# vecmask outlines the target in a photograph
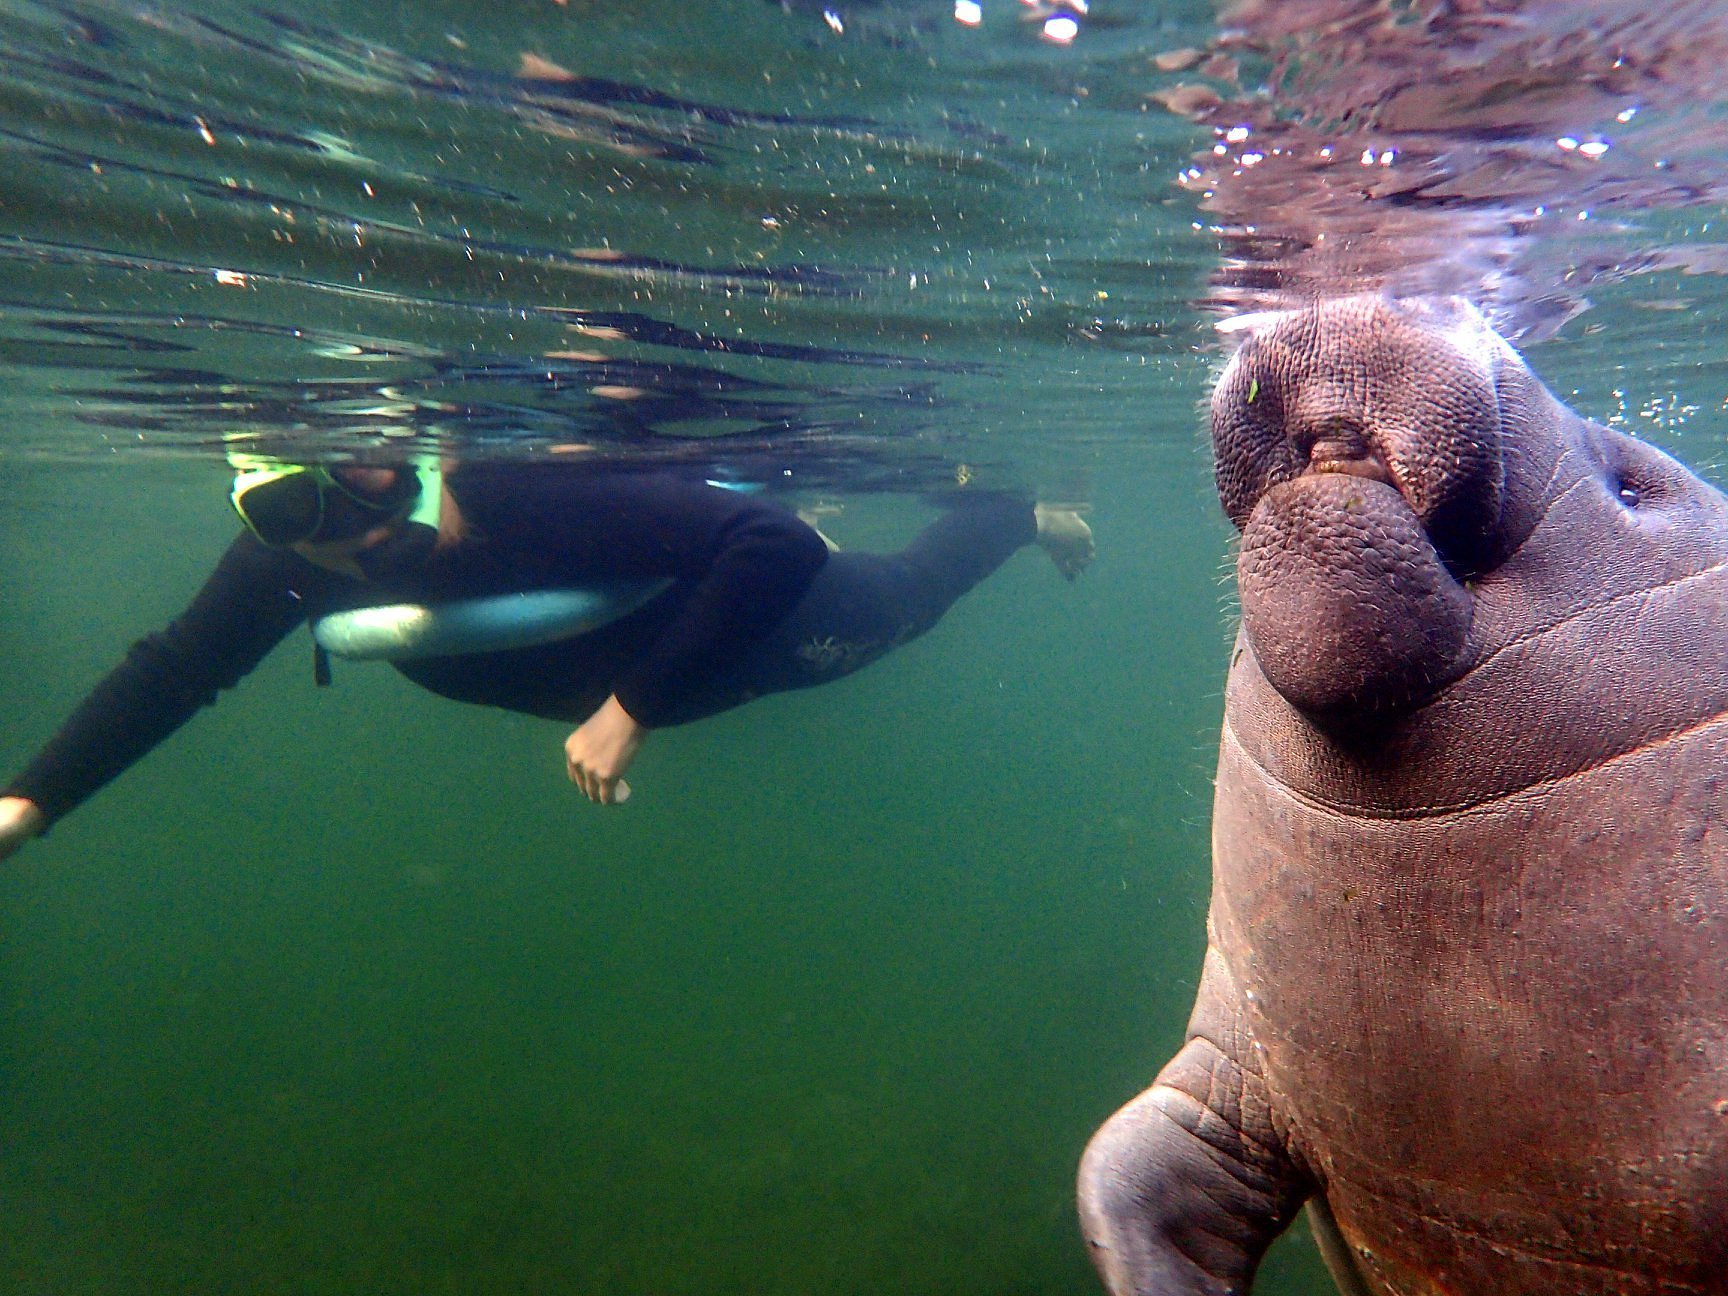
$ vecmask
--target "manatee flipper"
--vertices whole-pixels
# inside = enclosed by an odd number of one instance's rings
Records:
[[[1120,1109],[1090,1140],[1079,1170],[1079,1200],[1082,1225],[1095,1262],[1111,1296],[1218,1296],[1246,1292],[1265,1249],[1292,1219],[1312,1189],[1287,1154],[1273,1123],[1271,1102],[1262,1077],[1251,1067],[1251,1043],[1222,960],[1210,950],[1187,1043],[1147,1090]]]

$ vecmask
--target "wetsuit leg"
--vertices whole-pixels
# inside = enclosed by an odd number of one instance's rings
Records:
[[[955,602],[996,570],[1005,560],[1037,536],[1032,502],[1022,497],[991,495],[967,500],[927,526],[911,544],[897,554],[833,553],[797,607],[765,639],[747,649],[737,662],[720,672],[680,722],[716,713],[764,694],[814,686],[854,672],[933,627]]]

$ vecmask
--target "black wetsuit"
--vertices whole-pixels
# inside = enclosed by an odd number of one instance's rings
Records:
[[[821,683],[857,669],[935,624],[951,604],[1036,534],[1029,501],[986,496],[942,516],[899,555],[829,554],[820,537],[791,513],[747,495],[670,475],[573,469],[560,465],[489,464],[457,467],[445,480],[464,520],[462,539],[433,550],[428,529],[419,545],[383,546],[365,556],[367,580],[330,572],[289,550],[267,548],[246,532],[236,539],[188,608],[165,629],[142,639],[92,692],[5,793],[33,800],[51,823],[72,810],[245,676],[297,626],[335,610],[388,603],[441,601],[535,589],[580,588],[608,580],[671,578],[674,584],[629,615],[587,634],[536,647],[398,662],[404,676],[440,695],[578,724],[614,693],[631,717],[650,728],[683,723],[733,707],[758,695]]]

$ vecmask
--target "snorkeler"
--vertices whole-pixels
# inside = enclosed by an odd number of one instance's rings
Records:
[[[1000,494],[969,498],[934,522],[898,555],[834,553],[819,533],[789,511],[751,495],[663,472],[515,463],[315,466],[263,461],[239,463],[230,498],[245,526],[190,604],[167,628],[143,638],[93,690],[0,798],[0,860],[92,796],[248,673],[302,621],[313,625],[317,680],[328,683],[330,654],[389,659],[408,679],[442,696],[577,724],[564,745],[568,776],[592,802],[614,805],[629,794],[623,776],[650,731],[716,714],[763,694],[811,686],[849,674],[934,626],[949,606],[1025,544],[1037,540],[1070,578],[1092,558],[1091,532],[1075,513]]]

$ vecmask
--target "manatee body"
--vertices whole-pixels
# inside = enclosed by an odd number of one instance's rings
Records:
[[[1214,810],[1214,880],[1205,964],[1185,1047],[1091,1140],[1079,1176],[1083,1226],[1112,1293],[1245,1293],[1264,1249],[1304,1203],[1341,1289],[1404,1296],[1728,1293],[1728,500],[1667,455],[1566,410],[1467,305],[1352,297],[1272,319],[1253,331],[1220,379],[1211,408],[1220,498],[1242,534],[1237,571],[1243,620],[1229,677]]]

